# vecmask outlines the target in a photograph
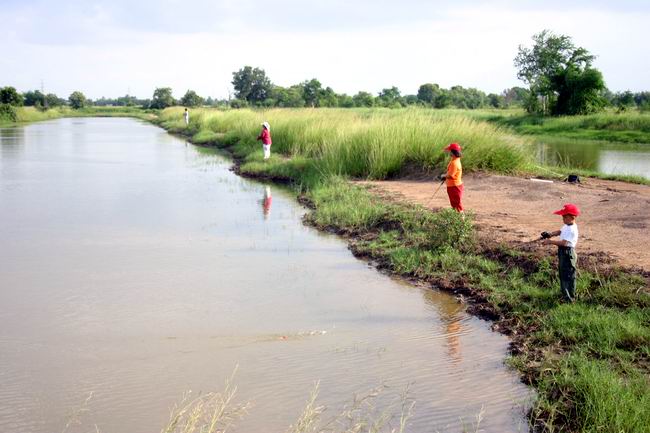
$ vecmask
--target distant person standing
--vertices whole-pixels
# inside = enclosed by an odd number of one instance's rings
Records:
[[[447,190],[450,202],[452,208],[462,213],[464,210],[462,203],[462,198],[464,190],[462,179],[461,146],[457,143],[450,143],[443,151],[451,153],[451,159],[447,167],[447,173],[439,175],[439,179],[446,182]]]
[[[189,125],[189,112],[187,108],[185,108],[184,113],[184,120],[186,125]]]
[[[270,126],[268,122],[264,122],[260,125],[262,125],[262,130],[260,134],[257,138],[257,140],[261,140],[263,144],[264,160],[266,160],[270,158],[271,147],[272,143],[270,131]]]

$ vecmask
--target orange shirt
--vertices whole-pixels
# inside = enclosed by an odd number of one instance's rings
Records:
[[[462,185],[462,167],[461,163],[460,158],[456,157],[452,157],[451,161],[449,163],[447,168],[446,183],[447,186],[457,186]]]

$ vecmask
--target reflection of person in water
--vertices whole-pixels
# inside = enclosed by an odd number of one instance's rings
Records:
[[[464,308],[462,304],[456,302],[441,294],[437,296],[432,292],[424,295],[424,299],[426,303],[434,307],[439,315],[446,344],[449,357],[453,364],[458,364],[462,359],[460,340],[460,336],[463,331],[463,325],[462,320]]]
[[[271,187],[267,185],[265,188],[264,193],[263,201],[262,202],[264,219],[268,219],[270,215],[271,208],[272,202]]]
[[[461,331],[461,321],[457,314],[450,317],[442,317],[442,319],[445,324],[445,337],[449,355],[454,364],[461,362],[460,341],[459,334]]]

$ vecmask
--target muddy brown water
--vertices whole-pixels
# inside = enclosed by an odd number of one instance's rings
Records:
[[[504,364],[509,340],[490,330],[490,324],[469,316],[453,297],[431,290],[414,287],[381,274],[352,256],[342,239],[307,228],[300,222],[304,211],[289,191],[239,178],[229,171],[230,161],[211,150],[192,146],[156,127],[131,119],[61,119],[0,130],[0,432],[80,432],[131,433],[160,431],[168,417],[170,408],[186,392],[218,391],[237,365],[238,400],[252,402],[249,412],[232,432],[283,432],[297,418],[315,382],[320,381],[320,402],[334,415],[356,394],[383,384],[388,386],[376,403],[378,411],[389,406],[409,383],[409,395],[416,403],[407,432],[457,432],[474,429],[480,413],[482,432],[528,431],[524,414],[532,394]]]

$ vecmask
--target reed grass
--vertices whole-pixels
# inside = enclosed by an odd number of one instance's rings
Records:
[[[161,111],[160,118],[161,125],[169,130],[197,136],[203,143],[213,138],[216,142],[221,137],[226,145],[237,143],[241,154],[246,155],[258,149],[257,137],[262,120],[272,124],[273,151],[289,157],[303,157],[314,161],[319,172],[325,174],[380,179],[400,174],[408,167],[417,170],[432,170],[441,168],[447,158],[441,149],[452,141],[461,143],[467,162],[464,168],[468,170],[483,169],[512,174],[530,161],[524,140],[517,139],[500,128],[453,112],[415,109],[273,109],[265,111],[198,109],[192,111],[189,126],[184,126],[181,107],[174,107]]]
[[[522,112],[512,111],[497,112],[491,111],[478,112],[474,113],[467,113],[479,119],[485,120],[498,125],[510,127],[519,134],[544,135],[551,135],[577,139],[600,140],[625,143],[650,143],[650,113],[632,112],[617,113],[610,111],[589,115],[549,117],[529,115]]]

